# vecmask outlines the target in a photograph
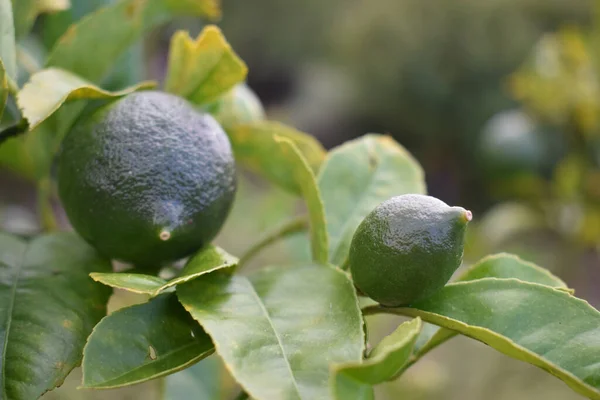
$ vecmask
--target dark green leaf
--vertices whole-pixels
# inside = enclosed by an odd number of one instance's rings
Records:
[[[276,399],[305,399],[316,400],[329,398],[329,363],[341,363],[361,360],[364,343],[363,324],[354,288],[348,276],[340,270],[322,265],[303,264],[288,267],[279,266],[262,269],[247,277],[237,276],[216,272],[177,287],[177,295],[184,306],[212,337],[217,351],[234,377],[252,397],[263,400]]]
[[[314,137],[279,123],[270,121],[260,121],[252,123],[236,125],[228,128],[227,132],[234,150],[236,160],[242,165],[252,171],[291,192],[299,194],[300,190],[293,177],[289,175],[289,170],[279,167],[288,162],[280,151],[280,147],[274,140],[274,135],[289,139],[296,145],[308,163],[313,172],[317,172],[325,156],[325,151],[322,146]]]
[[[227,42],[219,29],[212,25],[205,28],[196,40],[192,39],[187,31],[179,31],[174,34],[171,42],[168,69],[165,86],[165,90],[188,99],[194,104],[201,105],[212,102],[241,82],[245,80],[247,73],[247,67]]]
[[[389,312],[421,318],[426,321],[476,339],[511,357],[536,365],[562,380],[575,391],[592,399],[600,399],[600,319],[600,313],[586,302],[575,297],[563,290],[513,279],[486,278],[467,282],[461,282],[448,285],[430,298],[413,304],[410,308],[386,309],[374,308],[379,312]],[[374,309],[367,309],[368,314]]]
[[[45,392],[59,386],[74,367],[80,362],[85,341],[95,325],[106,313],[106,306],[111,290],[94,282],[87,275],[93,271],[107,271],[111,269],[110,262],[99,257],[94,250],[75,234],[63,233],[42,236],[27,242],[7,234],[0,233],[0,398],[15,400],[37,399]]]
[[[306,160],[291,140],[279,136],[275,136],[275,141],[279,143],[281,156],[288,161],[284,164],[279,165],[282,170],[287,170],[289,175],[298,186],[306,203],[308,211],[310,224],[310,232],[312,255],[313,260],[320,263],[328,263],[328,236],[324,213],[323,204],[319,190],[317,186],[315,177]]]
[[[98,324],[89,338],[84,350],[83,367],[83,388],[107,389],[139,383],[179,371],[212,354],[214,348],[210,339],[179,303],[173,292],[155,297],[148,302],[119,310],[106,317]]]
[[[11,139],[5,142],[0,147],[0,164],[28,179],[33,180],[37,180],[48,179],[50,168],[55,154],[59,147],[60,142],[62,138],[67,131],[67,126],[61,126],[60,122],[62,118],[67,117],[70,119],[69,110],[75,110],[80,104],[76,102],[75,103],[63,105],[59,111],[35,129],[25,134]]]
[[[95,280],[109,286],[126,290],[136,293],[147,294],[154,296],[171,287],[187,282],[205,274],[221,269],[235,266],[238,262],[237,258],[229,254],[222,249],[212,245],[201,250],[189,259],[179,276],[168,281],[155,276],[142,274],[126,273],[95,273],[90,276]]]
[[[339,266],[343,265],[347,258],[352,237],[359,224],[377,205],[393,196],[410,193],[426,193],[423,171],[417,161],[401,146],[389,136],[367,135],[346,143],[330,152],[318,176],[318,182],[325,208],[325,212],[329,233],[329,256],[332,263]]]
[[[120,56],[124,52],[140,38],[144,32],[176,15],[216,17],[219,13],[218,2],[211,0],[121,0],[114,4],[98,10],[71,27],[58,41],[50,54],[47,65],[64,69],[92,82],[97,83],[103,78]]]
[[[11,2],[10,0],[0,0],[0,60],[4,64],[4,68],[8,77],[14,82],[16,82],[17,75],[16,58],[15,31],[13,21],[13,12]]]
[[[372,386],[391,380],[408,361],[412,354],[413,347],[418,337],[422,324],[419,317],[402,324],[391,334],[383,339],[373,350],[367,359],[361,362],[348,363],[334,366],[331,381],[334,398],[341,400],[365,400],[374,398]]]
[[[60,108],[62,104],[70,100],[83,99],[104,99],[124,96],[135,91],[155,87],[155,82],[144,82],[132,87],[113,92],[106,91],[67,71],[54,68],[49,68],[34,74],[17,95],[17,101],[24,117],[28,120],[31,131],[33,130]]]

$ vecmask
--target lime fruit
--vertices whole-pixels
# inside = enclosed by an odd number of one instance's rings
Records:
[[[361,223],[353,236],[349,257],[350,268],[355,285],[365,294],[385,306],[394,306],[407,305],[431,295],[440,289],[447,283],[462,261],[465,229],[473,214],[461,207],[451,207],[442,201],[430,196],[410,194],[391,198],[377,206]]]
[[[211,241],[220,230],[231,208],[236,189],[235,164],[229,140],[219,124],[210,115],[201,113],[185,100],[162,92],[149,91],[135,93],[97,109],[81,120],[64,139],[58,161],[58,182],[60,198],[70,221],[77,232],[105,256],[141,266],[156,266],[185,257]]]
[[[262,104],[258,96],[244,83],[240,83],[215,102],[206,107],[206,111],[212,114],[219,123],[225,128],[239,124],[245,124],[260,121],[265,119],[265,112]]]

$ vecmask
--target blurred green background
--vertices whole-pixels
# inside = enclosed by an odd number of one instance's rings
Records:
[[[591,0],[367,0],[244,1],[223,0],[223,17],[219,24],[228,40],[249,66],[248,84],[264,102],[269,118],[284,122],[317,136],[328,148],[368,132],[390,133],[413,153],[426,170],[429,193],[453,205],[462,205],[474,211],[476,221],[470,228],[465,257],[466,265],[491,252],[510,251],[552,270],[597,308],[600,304],[600,6]],[[533,367],[507,358],[475,341],[459,337],[433,352],[398,381],[379,387],[379,399],[429,400],[526,399],[568,400],[580,398],[559,381]],[[303,208],[299,200],[244,172],[233,213],[217,242],[233,254],[242,254],[257,236]],[[187,29],[195,36],[203,26],[201,21],[182,19],[158,29],[129,51],[105,82],[106,88],[116,88],[145,78],[162,79],[170,37],[177,29]],[[32,35],[21,40],[19,63],[21,83],[38,67],[47,51],[70,23],[110,0],[72,0],[73,10],[39,18]],[[7,230],[27,234],[39,231],[34,186],[6,168],[0,170],[0,226]],[[45,399],[159,399],[155,392],[165,382],[154,382],[132,388],[103,392],[75,391],[79,377],[76,371],[62,388],[47,395]],[[218,372],[220,386],[210,379],[179,397],[184,399],[235,398],[236,389],[217,359],[202,361],[194,372],[201,378]],[[297,240],[273,246],[253,262],[257,266],[298,257]],[[369,317],[372,342],[392,331],[398,322]],[[113,309],[142,300],[118,292],[111,303]],[[175,378],[189,385],[190,373]]]

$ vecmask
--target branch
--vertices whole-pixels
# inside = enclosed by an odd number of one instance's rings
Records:
[[[245,254],[241,257],[238,266],[248,262],[252,258],[263,249],[279,240],[296,233],[306,230],[308,225],[306,217],[302,216],[291,220],[284,223],[280,226],[265,235],[257,242],[247,250]]]

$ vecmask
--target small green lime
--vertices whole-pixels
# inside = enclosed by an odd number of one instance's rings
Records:
[[[349,257],[350,268],[355,285],[364,293],[381,304],[388,306],[406,305],[435,293],[447,283],[462,261],[465,229],[472,216],[470,212],[460,207],[452,207],[433,197],[422,195],[409,194],[391,198],[378,206],[364,219],[355,232],[351,245]]]
[[[215,102],[207,106],[206,110],[213,115],[218,122],[225,128],[239,124],[244,124],[264,120],[265,118],[265,112],[262,104],[258,96],[244,83],[240,83]]]
[[[77,124],[64,140],[58,162],[58,180],[60,197],[70,221],[79,234],[106,256],[141,266],[156,266],[185,257],[211,241],[220,230],[230,210],[236,189],[235,164],[230,144],[226,135],[218,123],[210,115],[201,113],[185,100],[166,93],[149,91],[135,93],[100,108]]]

